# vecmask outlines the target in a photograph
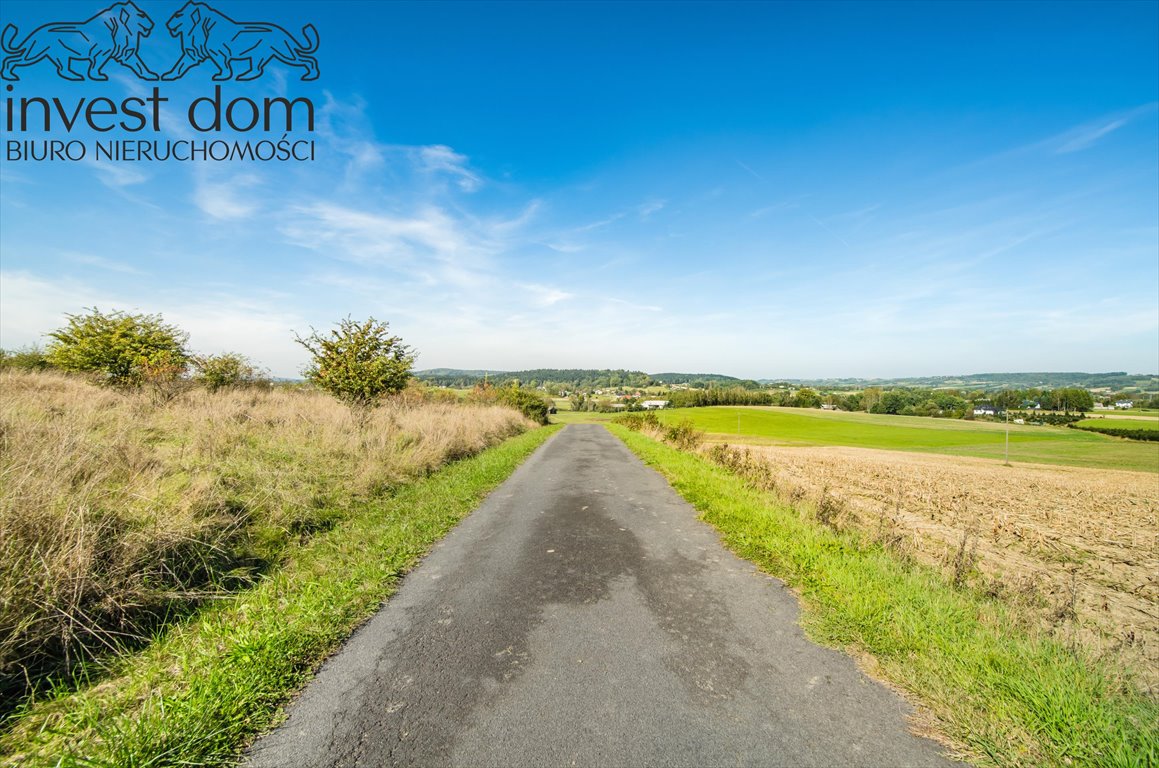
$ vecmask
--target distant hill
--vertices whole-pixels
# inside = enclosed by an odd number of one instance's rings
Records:
[[[1121,371],[1098,373],[1074,372],[1033,372],[985,373],[944,376],[869,379],[861,378],[775,379],[747,380],[721,374],[668,372],[651,374],[625,369],[535,369],[511,371],[436,368],[414,372],[419,379],[438,386],[471,387],[485,380],[498,385],[516,379],[523,385],[548,385],[579,390],[625,387],[637,388],[658,385],[685,385],[696,388],[733,387],[752,389],[773,385],[816,388],[821,390],[909,387],[996,391],[1004,389],[1079,387],[1090,389],[1107,388],[1116,391],[1132,388],[1150,392],[1159,391],[1159,374],[1130,374]]]
[[[694,381],[729,383],[736,383],[742,381],[735,377],[717,374],[698,373],[694,374],[684,373],[658,373],[651,374],[651,378],[658,383],[669,384],[684,384]]]
[[[1131,374],[1119,371],[1100,373],[1072,372],[1026,372],[994,373],[885,379],[840,378],[818,379],[761,379],[762,384],[785,384],[823,389],[849,388],[856,389],[872,386],[888,388],[899,387],[949,388],[990,391],[1010,389],[1077,387],[1090,389],[1103,388],[1118,390],[1133,388],[1149,391],[1159,390],[1159,375]]]
[[[472,370],[445,368],[433,368],[414,372],[415,376],[424,379],[446,376],[457,377],[471,377],[498,376],[508,375],[507,372],[490,370]]]
[[[681,384],[696,387],[705,387],[714,385],[753,388],[759,387],[758,382],[717,374],[672,372],[653,374],[622,369],[534,369],[515,371],[493,371],[438,368],[414,372],[416,377],[426,382],[442,386],[461,387],[470,387],[486,379],[496,384],[515,379],[528,386],[533,382],[537,385],[551,384],[576,389],[627,387],[643,387],[663,384],[672,385]]]
[[[432,369],[414,372],[417,378],[439,386],[462,387],[471,387],[487,379],[496,385],[514,379],[527,386],[549,384],[576,389],[607,388],[624,386],[639,387],[651,385],[652,379],[644,372],[619,369],[534,369],[515,371],[480,371],[449,369]]]

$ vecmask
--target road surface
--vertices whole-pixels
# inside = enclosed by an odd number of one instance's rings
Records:
[[[253,768],[410,765],[515,766],[949,765],[936,744],[907,733],[905,717],[911,710],[898,696],[863,676],[847,656],[809,643],[796,624],[797,601],[782,585],[722,548],[717,536],[669,486],[600,425],[570,425],[541,448],[407,576],[397,595],[332,658],[288,711],[288,722],[256,743],[246,758]]]

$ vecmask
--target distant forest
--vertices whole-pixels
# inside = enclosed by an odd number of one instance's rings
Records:
[[[441,368],[414,372],[418,378],[433,385],[461,388],[472,387],[485,381],[498,385],[518,381],[521,386],[573,391],[588,391],[596,389],[637,388],[666,385],[682,385],[697,389],[724,387],[757,390],[766,387],[807,387],[829,391],[901,387],[976,390],[995,392],[1007,389],[1108,388],[1115,391],[1134,389],[1152,392],[1159,391],[1159,375],[1140,375],[1123,372],[1088,373],[1082,372],[1048,372],[996,373],[887,379],[837,378],[829,379],[765,379],[755,381],[717,374],[699,373],[649,373],[620,369],[536,369],[516,371],[465,370]]]
[[[1159,391],[1159,375],[1130,374],[1120,371],[1100,373],[1070,372],[1038,372],[984,373],[964,375],[882,379],[838,378],[830,379],[763,379],[760,383],[770,385],[783,384],[828,389],[860,389],[866,387],[905,387],[950,388],[991,391],[1010,389],[1079,387],[1086,389],[1107,388],[1117,391],[1134,388],[1144,391]]]
[[[415,377],[433,385],[462,388],[474,386],[485,381],[495,385],[518,381],[521,386],[585,391],[596,389],[635,388],[679,384],[697,388],[707,388],[714,385],[757,389],[761,387],[759,383],[716,374],[659,373],[655,374],[619,369],[536,369],[516,371],[492,371],[445,369],[415,371]]]

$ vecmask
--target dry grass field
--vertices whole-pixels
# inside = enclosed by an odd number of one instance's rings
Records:
[[[1047,629],[1138,669],[1151,690],[1159,689],[1159,473],[1023,464],[1008,467],[991,460],[839,447],[758,447],[747,449],[770,466],[778,488],[789,496],[836,499],[836,525],[855,527],[925,561],[934,563],[963,578],[972,573],[989,589],[1027,607]]]
[[[164,405],[143,394],[122,394],[64,374],[0,372],[0,698],[35,682],[39,674],[66,672],[80,658],[147,640],[152,633],[200,603],[251,584],[277,564],[284,550],[335,524],[358,500],[380,496],[455,459],[471,455],[533,426],[515,411],[500,407],[430,401],[415,389],[378,409],[362,424],[342,405],[321,393],[280,389],[190,390]]]

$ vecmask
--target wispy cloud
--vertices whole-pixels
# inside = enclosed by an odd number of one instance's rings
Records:
[[[96,267],[103,270],[126,274],[134,274],[139,275],[144,273],[129,264],[95,255],[86,253],[71,252],[64,255],[70,261],[80,264]]]
[[[1102,138],[1127,124],[1128,118],[1118,118],[1105,122],[1101,122],[1091,125],[1080,126],[1064,135],[1068,137],[1055,150],[1057,154],[1065,154],[1086,149],[1092,146]]]
[[[608,303],[614,305],[641,311],[658,313],[663,311],[662,307],[654,305],[641,304],[618,298],[612,297],[605,297],[603,300]]]
[[[566,300],[572,298],[573,294],[551,286],[535,284],[521,284],[519,287],[528,292],[531,296],[532,300],[536,305],[545,307],[553,305]]]
[[[637,208],[637,212],[641,220],[646,220],[656,213],[660,211],[666,207],[667,201],[654,199],[644,202]]]
[[[443,145],[433,145],[418,148],[418,154],[426,170],[431,173],[445,173],[457,179],[457,183],[460,189],[466,192],[475,192],[482,184],[482,179],[468,168],[468,158]]]
[[[603,218],[587,224],[576,227],[572,230],[577,233],[584,232],[589,232],[594,230],[601,229],[624,218],[625,213],[621,212],[617,212]]]
[[[739,160],[735,160],[736,164],[741,168],[750,174],[757,179],[761,181],[765,181],[764,177],[758,173],[752,168],[748,165]]]
[[[1048,144],[1053,146],[1056,154],[1066,154],[1090,148],[1109,135],[1142,116],[1155,112],[1159,106],[1159,102],[1150,102],[1126,111],[1110,114],[1082,124],[1049,139]]]
[[[799,204],[796,200],[790,201],[782,201],[754,210],[749,214],[750,218],[761,218],[775,212],[797,208]]]
[[[110,161],[101,162],[91,158],[87,158],[81,161],[94,170],[102,184],[115,190],[119,191],[124,188],[142,184],[149,180],[150,176],[134,166],[121,164]]]
[[[204,172],[195,175],[194,202],[202,211],[214,219],[227,220],[242,219],[252,217],[261,207],[258,201],[263,197],[254,193],[254,188],[261,186],[262,182],[259,176],[252,174],[240,174],[223,181],[211,181]]]

